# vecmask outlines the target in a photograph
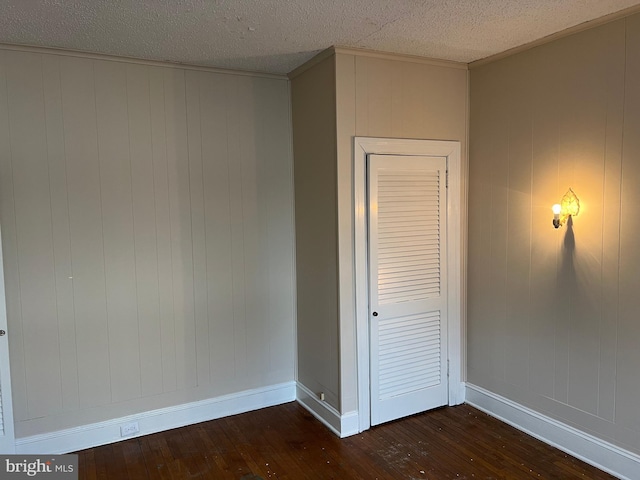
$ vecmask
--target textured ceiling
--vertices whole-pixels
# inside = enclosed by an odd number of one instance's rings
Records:
[[[639,0],[154,0],[0,0],[0,43],[35,45],[141,58],[245,70],[286,73],[299,66],[318,52],[332,45],[363,48],[465,62],[473,61],[527,43],[572,26],[639,4]]]

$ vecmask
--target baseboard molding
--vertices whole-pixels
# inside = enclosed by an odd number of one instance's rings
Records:
[[[354,411],[341,415],[335,408],[323,401],[319,400],[315,394],[301,383],[298,383],[296,387],[296,398],[299,403],[340,438],[344,438],[359,433],[358,426],[358,412]]]
[[[532,436],[619,478],[625,480],[640,480],[640,456],[612,444],[547,416],[515,402],[477,386],[467,383],[466,388],[466,402],[471,405]]]
[[[201,422],[215,419],[294,401],[296,397],[295,381],[249,390],[200,401],[193,402],[105,421],[39,435],[16,439],[16,453],[25,454],[62,454],[128,439]],[[134,435],[121,438],[120,425],[138,421],[140,432]]]

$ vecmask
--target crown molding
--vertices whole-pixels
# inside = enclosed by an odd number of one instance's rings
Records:
[[[376,58],[387,60],[422,64],[434,66],[467,70],[469,66],[465,63],[405,54],[385,52],[351,47],[337,46],[332,46],[320,52],[308,61],[295,69],[288,74],[289,79],[293,79],[318,64],[334,55],[339,54]]]
[[[465,70],[469,68],[467,63],[453,61],[406,54],[385,52],[366,49],[339,46],[335,46],[331,48],[337,54],[347,54],[357,56],[370,57],[396,61],[424,64],[444,67],[461,69]]]
[[[245,76],[286,80],[287,76],[283,75],[249,71],[227,69],[175,62],[147,60],[133,57],[119,56],[49,47],[43,47],[26,45],[6,44],[0,43],[0,50],[11,51],[18,51],[30,53],[64,56],[116,62],[159,67],[198,71],[221,74]]]

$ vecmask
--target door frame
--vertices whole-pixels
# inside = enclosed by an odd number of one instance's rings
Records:
[[[0,328],[8,332],[0,338],[0,395],[2,403],[2,419],[4,434],[0,440],[0,453],[5,454],[11,454],[15,453],[15,438],[11,382],[11,376],[9,352],[8,337],[9,334],[7,322],[6,300],[5,289],[1,234],[0,235]]]
[[[448,269],[447,282],[448,296],[447,300],[448,312],[448,405],[458,405],[464,401],[464,393],[462,355],[462,285],[463,275],[461,234],[462,230],[461,199],[461,145],[459,141],[426,140],[365,137],[354,137],[354,219],[355,225],[354,248],[355,274],[358,416],[359,432],[369,429],[371,425],[370,398],[369,291],[367,254],[368,250],[367,221],[367,158],[368,154],[391,155],[413,155],[446,157],[448,182],[447,199],[447,235],[448,239],[447,258]]]

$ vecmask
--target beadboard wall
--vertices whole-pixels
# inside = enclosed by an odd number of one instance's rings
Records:
[[[25,437],[292,381],[295,363],[293,195],[289,89],[287,79],[236,74],[16,49],[0,49],[0,220],[2,226],[16,437]]]
[[[340,374],[338,296],[338,290],[335,283],[338,276],[337,228],[335,215],[337,198],[336,185],[336,137],[335,62],[332,55],[293,78],[291,82],[293,129],[294,167],[295,173],[297,300],[298,383],[311,392],[309,396],[317,398],[319,393],[324,393],[326,404],[339,412],[340,406]]]
[[[640,135],[640,15],[634,15],[471,69],[471,96],[468,267],[468,382],[636,454],[640,453],[640,325],[638,314],[640,310],[640,256],[638,245],[640,210]],[[571,186],[580,199],[582,209],[572,222],[557,230],[552,227],[552,207]]]

